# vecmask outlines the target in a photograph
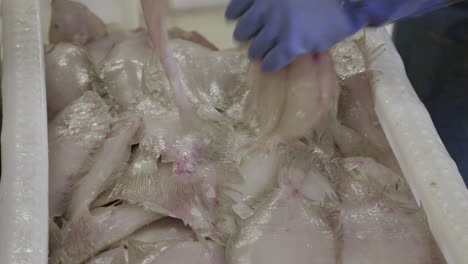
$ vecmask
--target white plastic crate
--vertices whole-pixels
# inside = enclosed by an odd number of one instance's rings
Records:
[[[3,0],[3,47],[4,65],[2,87],[4,118],[2,136],[2,181],[0,187],[0,263],[47,264],[47,232],[48,226],[47,191],[47,140],[43,51],[42,44],[47,40],[50,15],[50,0]],[[443,146],[426,110],[417,97],[407,78],[400,58],[394,47],[386,30],[367,30],[366,37],[370,50],[383,44],[385,50],[371,65],[372,69],[381,72],[374,88],[376,112],[414,194],[426,211],[431,229],[449,264],[468,263],[468,192],[454,163]],[[192,30],[197,29],[221,48],[226,48],[233,44],[230,37],[233,25],[225,25],[214,19],[221,19],[223,13],[206,13],[202,10],[186,12],[180,11],[171,19],[171,23]],[[107,23],[121,22],[127,29],[141,26],[139,0],[79,0],[91,8]],[[180,1],[174,0],[173,7],[192,8],[200,0]],[[176,6],[175,2],[189,4]]]

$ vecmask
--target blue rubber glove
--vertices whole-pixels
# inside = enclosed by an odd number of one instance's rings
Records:
[[[357,31],[365,25],[365,19],[353,19],[350,12],[340,7],[340,3],[336,0],[232,0],[226,11],[226,18],[231,19],[240,18],[234,32],[234,38],[239,41],[246,41],[256,36],[249,48],[249,56],[253,59],[263,59],[262,67],[263,71],[276,71],[290,63],[296,56],[314,51],[323,51]]]
[[[319,52],[327,49],[366,26],[377,26],[423,11],[427,11],[439,6],[447,5],[449,0],[305,0],[232,0],[226,11],[227,19],[239,19],[234,34],[234,38],[239,41],[244,41],[254,38],[249,48],[249,58],[263,60],[262,69],[269,72],[276,71],[289,64],[296,56],[311,52]]]

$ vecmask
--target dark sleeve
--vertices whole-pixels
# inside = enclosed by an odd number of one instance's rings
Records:
[[[375,27],[385,24],[392,23],[405,18],[421,15],[434,10],[442,8],[461,1],[463,0],[363,0],[359,1],[353,0],[345,0],[345,4],[357,15],[356,19],[361,20],[365,20],[367,26]]]

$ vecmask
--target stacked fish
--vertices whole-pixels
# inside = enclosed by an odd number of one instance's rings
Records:
[[[428,228],[424,213],[414,199],[376,117],[371,88],[374,73],[366,69],[370,59],[360,52],[366,49],[365,38],[347,40],[325,53],[301,55],[286,68],[274,74],[262,74],[258,62],[249,61],[243,48],[220,50],[198,33],[165,26],[164,8],[159,0],[141,0],[147,27],[128,32],[107,26],[85,6],[68,0],[54,0],[49,42],[45,53],[49,128],[49,153],[50,263],[75,264],[83,263],[104,264],[182,263],[199,264],[332,264],[336,263],[357,264],[438,264],[444,262]]]

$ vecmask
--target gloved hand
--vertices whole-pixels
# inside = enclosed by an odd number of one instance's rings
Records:
[[[290,63],[296,56],[313,51],[318,52],[326,49],[362,28],[365,24],[364,20],[354,19],[346,9],[341,7],[338,0],[232,0],[226,11],[226,18],[235,19],[240,17],[234,33],[235,40],[244,41],[255,37],[249,48],[249,56],[253,59],[263,59],[262,67],[263,71],[276,71]]]
[[[262,59],[262,70],[267,71],[277,71],[291,62],[296,56],[311,52],[319,52],[329,48],[338,42],[353,34],[365,26],[377,26],[413,14],[419,10],[427,10],[436,3],[445,5],[454,0],[323,0],[232,0],[226,11],[226,18],[231,19],[240,18],[234,33],[235,40],[244,41],[254,38],[249,48],[249,56],[253,59]]]

